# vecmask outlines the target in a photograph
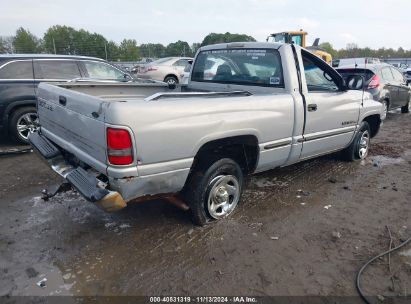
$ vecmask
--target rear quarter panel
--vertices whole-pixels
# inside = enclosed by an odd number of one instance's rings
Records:
[[[132,129],[135,135],[138,163],[142,165],[193,158],[202,145],[212,140],[239,135],[252,135],[256,136],[260,144],[285,138],[291,138],[293,130],[294,104],[292,96],[287,94],[273,94],[269,95],[257,95],[240,97],[167,99],[147,102],[143,104],[129,103],[113,103],[106,116],[106,123],[126,125]]]

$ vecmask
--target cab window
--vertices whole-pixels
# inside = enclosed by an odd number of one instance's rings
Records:
[[[192,81],[201,82],[207,82],[232,84],[271,87],[284,87],[283,73],[282,68],[280,55],[278,51],[273,49],[217,49],[219,50],[203,51],[198,55],[192,70]]]
[[[18,61],[9,63],[3,66],[0,70],[0,79],[28,79],[32,80],[33,78],[33,68],[31,59],[26,61]]]
[[[314,55],[309,56],[306,52],[302,51],[302,55],[304,68],[305,78],[306,78],[307,88],[309,92],[328,91],[338,91],[339,87],[330,74],[328,74],[325,67],[318,64],[311,56],[316,56]]]
[[[297,45],[302,46],[302,36],[300,35],[295,35],[291,37],[292,42]]]

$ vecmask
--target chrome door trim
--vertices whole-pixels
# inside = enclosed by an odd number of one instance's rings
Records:
[[[292,138],[290,137],[288,138],[286,138],[270,142],[267,142],[260,145],[260,150],[269,150],[285,146],[290,145],[292,142]]]
[[[356,130],[357,126],[351,126],[347,127],[341,128],[336,129],[318,132],[307,134],[306,134],[301,138],[298,139],[297,142],[305,142],[314,140],[333,136],[348,133],[353,132]]]

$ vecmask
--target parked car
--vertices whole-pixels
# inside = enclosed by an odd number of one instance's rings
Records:
[[[410,69],[409,67],[405,69],[403,73],[404,77],[408,86],[409,85],[411,84],[411,67]]]
[[[349,58],[337,59],[332,61],[332,67],[334,67],[334,68],[352,65],[358,64],[356,65],[371,64],[377,64],[381,63],[380,60],[381,59],[376,58],[364,57],[361,57],[357,58]]]
[[[212,45],[201,48],[195,57],[186,93],[158,93],[150,96],[136,91],[136,96],[120,97],[107,99],[104,95],[119,96],[115,85],[103,93],[104,85],[90,89],[90,95],[80,94],[75,87],[42,83],[39,87],[39,116],[41,128],[29,137],[31,144],[51,165],[54,170],[64,177],[88,200],[109,211],[119,210],[135,199],[143,199],[155,195],[169,196],[177,193],[183,200],[182,206],[189,206],[195,222],[200,225],[229,216],[239,203],[243,189],[245,175],[285,166],[321,155],[341,151],[347,160],[365,159],[369,151],[370,139],[378,133],[381,123],[382,105],[369,94],[347,88],[340,74],[317,56],[295,45],[270,43],[249,42]],[[209,61],[220,62],[212,79],[205,76]],[[362,77],[354,75],[347,83],[356,83]]]
[[[9,134],[16,142],[27,144],[27,135],[38,127],[38,120],[36,112],[36,95],[37,87],[40,82],[58,82],[67,80],[84,80],[88,79],[120,81],[127,81],[133,79],[130,75],[101,59],[90,57],[50,55],[40,54],[42,55],[0,55],[0,130],[3,135]]]
[[[338,68],[337,71],[346,79],[354,75],[362,75],[365,79],[365,90],[373,95],[374,100],[376,100],[382,103],[384,107],[384,113],[382,119],[385,119],[388,111],[393,109],[400,108],[402,113],[408,113],[410,109],[411,93],[411,89],[408,85],[402,73],[396,68],[391,65],[384,63],[378,64],[354,65]],[[357,88],[362,90],[363,86]]]
[[[177,84],[181,82],[182,78],[182,74],[189,61],[193,58],[185,57],[165,57],[152,62],[139,68],[137,75],[138,78],[158,80],[163,81],[169,84]]]

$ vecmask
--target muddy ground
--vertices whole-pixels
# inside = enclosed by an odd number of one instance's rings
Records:
[[[188,214],[163,201],[154,201],[131,205],[118,213],[107,214],[81,198],[74,192],[69,192],[45,202],[40,199],[40,189],[53,187],[61,180],[32,154],[0,157],[0,295],[283,295],[324,295],[347,296],[357,295],[354,282],[357,271],[370,258],[388,249],[390,241],[388,226],[395,245],[411,236],[411,114],[391,113],[378,136],[372,142],[371,154],[366,161],[347,163],[333,155],[253,176],[248,183],[242,204],[231,218],[203,228],[193,226]],[[411,294],[411,245],[407,245],[404,249],[391,255],[390,272],[387,258],[381,259],[368,268],[362,278],[364,291],[369,295],[398,296]],[[46,287],[42,288],[35,284],[47,277]],[[3,140],[0,149],[7,150],[11,144]]]

